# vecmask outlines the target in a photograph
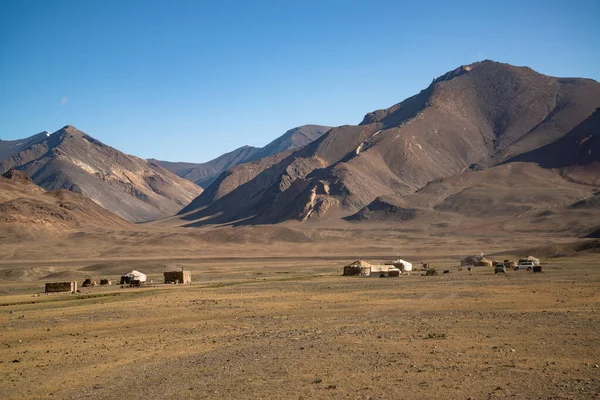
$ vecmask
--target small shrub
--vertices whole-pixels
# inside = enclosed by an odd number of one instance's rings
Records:
[[[425,339],[444,339],[446,338],[446,334],[444,333],[438,334],[440,333],[428,333]]]

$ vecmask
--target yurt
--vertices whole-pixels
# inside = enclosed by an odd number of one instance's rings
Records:
[[[147,279],[146,275],[136,270],[132,270],[126,274],[122,275],[120,280],[120,284],[130,284],[135,282],[133,281],[136,281],[140,283],[144,283]]]
[[[488,259],[484,257],[482,257],[477,261],[475,262],[474,266],[486,266],[491,267],[493,264],[492,260]]]
[[[461,260],[461,266],[472,266],[477,262],[480,257],[481,256],[469,256],[462,259]]]
[[[371,264],[361,260],[357,260],[349,264],[344,267],[343,276],[369,276],[371,269]]]
[[[539,259],[532,256],[528,256],[527,259],[528,261],[532,262],[534,266],[536,266],[540,265],[540,261]]]
[[[488,259],[483,256],[483,252],[479,255],[471,256],[461,259],[461,266],[492,266],[492,260]]]
[[[404,272],[412,271],[413,267],[412,263],[409,262],[401,259],[398,259],[394,261],[393,260],[392,265],[393,265],[401,271]]]

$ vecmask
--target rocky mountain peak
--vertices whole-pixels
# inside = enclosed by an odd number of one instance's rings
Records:
[[[20,171],[13,169],[11,169],[2,174],[2,177],[12,181],[16,181],[26,183],[32,183],[32,180],[24,173]]]

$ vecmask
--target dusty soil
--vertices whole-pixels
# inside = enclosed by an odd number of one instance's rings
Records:
[[[348,260],[333,257],[261,258],[241,263],[219,258],[197,264],[187,260],[186,267],[193,271],[194,284],[186,286],[156,284],[146,288],[96,287],[76,295],[34,295],[42,289],[44,279],[1,280],[0,315],[0,393],[1,399],[76,398],[112,399],[117,398],[322,399],[487,399],[506,398],[529,399],[596,399],[600,390],[600,320],[600,254],[594,253],[576,258],[550,258],[541,275],[520,271],[496,276],[490,268],[458,271],[455,259],[438,257],[433,266],[452,269],[450,274],[424,278],[420,273],[388,279],[345,277],[337,270]],[[116,264],[90,264],[63,274],[78,273],[82,268],[95,278],[110,277],[120,269]],[[148,264],[150,278],[158,282],[164,264]],[[40,261],[38,269],[53,268]]]

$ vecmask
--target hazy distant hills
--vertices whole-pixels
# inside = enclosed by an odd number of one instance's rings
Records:
[[[318,139],[333,127],[318,125],[304,125],[292,129],[288,131],[262,148],[245,162],[252,161],[290,150],[293,150],[301,148]]]
[[[160,218],[174,214],[202,192],[201,188],[190,182],[173,174],[159,166],[136,157],[128,155],[104,144],[71,126],[67,126],[52,134],[44,133],[20,141],[2,142],[2,153],[5,157],[0,162],[0,174],[14,168],[24,173],[40,186],[49,191],[63,189],[82,194],[104,208],[130,221],[142,221]]]
[[[528,68],[488,61],[484,61],[457,68],[439,77],[420,93],[389,108],[368,113],[359,126],[340,126],[296,152],[263,158],[257,162],[239,165],[222,174],[206,191],[180,212],[180,217],[190,225],[231,222],[252,223],[275,223],[291,219],[301,220],[350,218],[354,220],[396,218],[401,221],[419,217],[424,211],[415,210],[420,200],[405,201],[405,196],[419,196],[422,188],[439,192],[441,197],[434,200],[427,194],[427,211],[442,213],[462,213],[484,215],[518,215],[538,209],[531,205],[548,196],[544,208],[565,207],[572,201],[592,194],[599,182],[589,179],[595,168],[598,131],[596,110],[600,105],[600,83],[589,79],[548,77]],[[569,175],[584,159],[586,164],[579,175],[586,174],[586,181],[568,182]],[[461,192],[454,193],[455,183],[444,184],[446,178],[462,180],[466,179]],[[552,193],[551,188],[565,183],[566,193]],[[563,148],[571,149],[568,157],[560,153]],[[528,184],[516,186],[522,176]],[[528,161],[529,167],[516,161]],[[520,201],[527,206],[513,206]],[[437,182],[448,187],[442,190]],[[509,199],[512,206],[504,206]],[[498,188],[499,196],[492,194]]]
[[[250,158],[261,149],[249,146],[244,146],[224,154],[216,158],[205,163],[199,163],[173,162],[150,159],[149,161],[153,162],[172,172],[181,177],[193,182],[202,187],[208,187],[221,172],[225,170],[241,163]]]
[[[305,146],[325,134],[332,127],[317,125],[304,125],[290,130],[264,147],[260,148],[249,146],[244,146],[222,155],[212,160],[205,163],[192,163],[163,161],[151,159],[151,161],[180,176],[193,182],[206,189],[222,172],[240,164],[251,162],[266,157],[279,153],[300,148]]]

